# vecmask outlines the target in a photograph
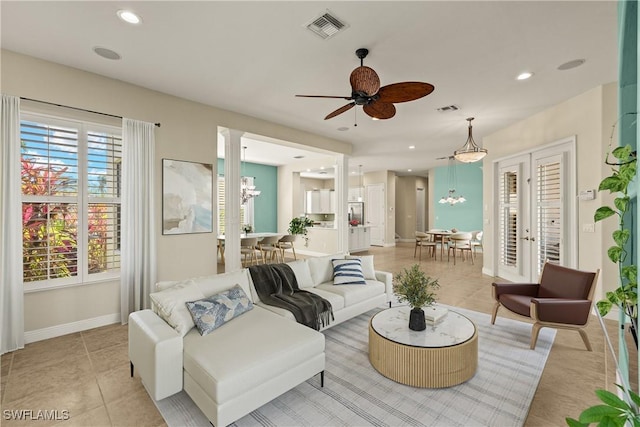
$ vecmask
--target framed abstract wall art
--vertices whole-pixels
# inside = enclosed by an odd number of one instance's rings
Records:
[[[213,164],[167,159],[162,159],[162,226],[164,235],[200,233],[213,232]]]

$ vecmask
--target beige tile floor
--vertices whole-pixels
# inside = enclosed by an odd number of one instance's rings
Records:
[[[75,426],[159,426],[166,425],[138,378],[130,379],[127,352],[127,326],[111,325],[27,345],[24,349],[3,355],[1,361],[0,424],[4,426],[22,425],[47,426],[53,424]],[[597,322],[593,320],[588,328],[594,352],[587,352],[577,332],[559,330],[531,407],[525,426],[562,426],[566,416],[577,417],[581,410],[598,402],[593,391],[597,388],[613,388],[613,372],[610,357],[605,364],[604,336]],[[438,292],[438,300],[443,303],[489,313],[492,307],[490,285],[494,278],[481,274],[481,253],[473,266],[468,260],[454,264],[450,262],[430,259],[423,254],[421,266],[430,276],[439,278],[441,288]],[[402,243],[394,248],[372,248],[369,253],[375,255],[375,268],[396,273],[417,261],[413,257],[413,244]],[[17,421],[4,419],[5,411],[18,409],[69,411],[70,419],[65,421]],[[615,324],[611,321],[608,325],[611,337],[615,335]],[[499,315],[517,318],[501,311]]]

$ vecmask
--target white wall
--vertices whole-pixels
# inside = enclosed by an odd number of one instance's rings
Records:
[[[166,236],[161,235],[161,158],[207,162],[216,165],[216,147],[218,126],[239,130],[336,152],[348,154],[352,151],[350,144],[322,137],[254,118],[189,101],[105,77],[3,50],[1,66],[1,87],[4,94],[31,98],[118,115],[151,122],[160,122],[162,126],[156,129],[156,222],[158,226],[158,280],[169,280],[216,273],[216,233]],[[25,294],[25,331],[33,331],[112,314],[119,312],[119,282],[108,282]],[[293,189],[283,192],[279,189],[280,198],[292,196]],[[94,121],[104,121],[103,116],[93,116]]]
[[[597,189],[600,182],[608,173],[604,160],[611,128],[617,117],[617,83],[611,83],[593,89],[502,130],[484,138],[483,145],[490,152],[484,160],[483,177],[484,205],[483,209],[484,227],[484,271],[490,274],[494,273],[494,239],[493,208],[495,201],[493,168],[489,167],[495,159],[518,153],[574,135],[577,141],[577,190]],[[582,224],[593,223],[593,214],[597,208],[611,200],[610,196],[599,192],[595,201],[578,201],[577,217],[572,222],[578,237],[578,267],[587,270],[602,269],[600,283],[604,283],[604,290],[612,289],[616,285],[615,266],[606,257],[606,248],[611,245],[608,237],[615,226],[611,221],[596,224],[595,233],[582,232]],[[601,298],[601,288],[595,298]],[[571,194],[566,197],[577,197]]]

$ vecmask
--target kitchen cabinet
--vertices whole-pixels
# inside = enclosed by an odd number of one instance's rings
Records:
[[[349,227],[349,252],[357,252],[366,251],[370,249],[370,228],[366,226],[361,227]]]
[[[335,190],[323,189],[319,190],[306,191],[306,205],[305,212],[315,214],[324,214],[335,213]]]

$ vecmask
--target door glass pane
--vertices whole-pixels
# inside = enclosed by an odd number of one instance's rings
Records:
[[[517,266],[517,234],[519,218],[518,213],[518,195],[517,191],[518,185],[518,177],[516,171],[510,170],[501,172],[500,186],[499,190],[500,210],[499,224],[500,256],[500,264],[506,266]]]
[[[559,160],[549,161],[541,160],[536,169],[536,202],[537,233],[536,237],[537,247],[537,273],[539,274],[545,261],[561,264],[562,222],[562,197],[561,164]]]

